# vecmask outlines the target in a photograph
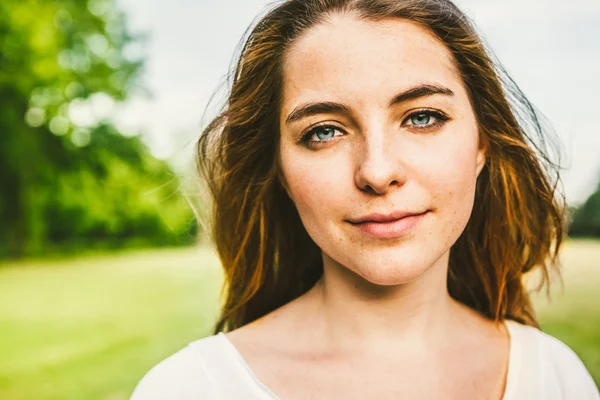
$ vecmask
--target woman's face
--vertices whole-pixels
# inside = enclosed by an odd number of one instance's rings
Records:
[[[466,226],[472,210],[477,177],[485,162],[485,151],[479,144],[476,120],[467,94],[450,54],[443,44],[424,28],[405,20],[361,21],[347,15],[338,15],[309,30],[299,37],[287,51],[284,64],[284,90],[280,117],[281,135],[280,161],[288,192],[309,235],[323,251],[325,263],[337,263],[375,284],[394,285],[412,281],[445,256]]]

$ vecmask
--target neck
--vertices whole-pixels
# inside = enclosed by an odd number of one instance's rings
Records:
[[[392,286],[375,285],[332,260],[324,258],[324,275],[311,291],[319,323],[317,328],[322,337],[339,348],[366,348],[385,347],[391,344],[415,348],[434,344],[443,346],[448,341],[449,333],[457,327],[457,323],[467,312],[465,306],[451,298],[447,290],[447,275],[449,254],[447,253],[418,278],[410,282]]]

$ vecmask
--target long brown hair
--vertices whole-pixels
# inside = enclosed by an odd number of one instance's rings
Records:
[[[508,318],[539,327],[528,293],[522,281],[523,274],[537,267],[541,273],[542,281],[538,289],[548,282],[552,270],[558,271],[558,252],[564,236],[565,202],[559,188],[558,166],[552,160],[553,142],[547,140],[552,131],[546,129],[542,118],[498,63],[492,59],[468,18],[450,0],[288,0],[277,5],[260,20],[248,35],[231,78],[230,92],[224,110],[205,129],[198,142],[198,167],[206,183],[211,200],[210,233],[225,272],[225,298],[215,332],[237,329],[303,294],[315,284],[323,272],[321,251],[306,232],[292,202],[283,188],[278,161],[280,99],[282,88],[284,53],[299,35],[335,13],[351,13],[359,18],[373,20],[399,18],[412,21],[430,30],[450,51],[469,95],[481,134],[489,146],[486,164],[478,179],[474,208],[466,228],[451,250],[448,277],[448,291],[452,297],[497,321]]]

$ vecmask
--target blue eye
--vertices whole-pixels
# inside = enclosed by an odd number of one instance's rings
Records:
[[[428,125],[431,119],[431,116],[425,113],[422,113],[418,114],[412,115],[410,119],[413,125]]]
[[[420,110],[408,116],[405,120],[402,125],[411,127],[417,129],[425,129],[434,128],[443,125],[445,122],[450,120],[450,118],[440,112],[431,110]]]
[[[343,133],[340,128],[332,125],[322,125],[313,128],[308,131],[302,136],[301,141],[304,144],[309,147],[317,146],[331,140],[336,136],[340,136]]]
[[[332,138],[335,134],[335,130],[333,127],[327,126],[322,126],[324,127],[319,127],[314,129],[312,134],[316,135],[317,139],[324,140]]]

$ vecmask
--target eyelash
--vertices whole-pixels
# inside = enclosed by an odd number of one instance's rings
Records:
[[[440,126],[450,120],[449,117],[440,111],[429,109],[422,109],[420,110],[416,110],[406,117],[402,123],[402,127],[408,119],[421,115],[426,115],[435,118],[435,122],[421,127],[417,125],[408,125],[414,129],[424,131],[431,130]],[[335,125],[325,123],[320,125],[315,126],[304,133],[299,142],[309,147],[317,147],[322,144],[330,141],[334,139],[334,137],[322,140],[309,140],[319,130],[325,128],[329,128],[337,131],[341,131],[341,129]]]

